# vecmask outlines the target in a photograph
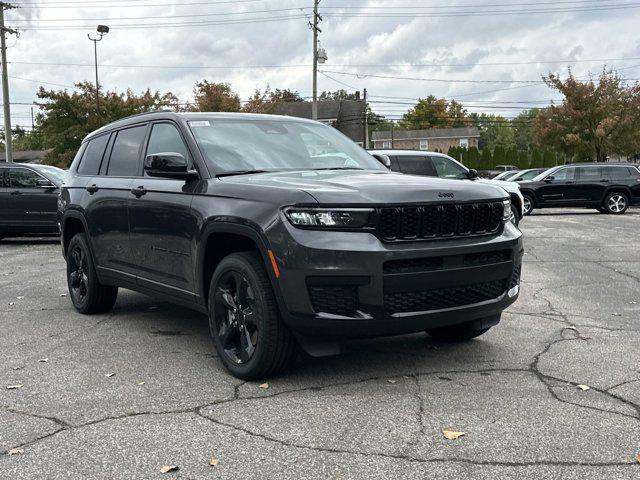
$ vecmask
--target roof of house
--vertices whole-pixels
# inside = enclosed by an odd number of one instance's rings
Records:
[[[38,150],[16,151],[13,152],[13,161],[23,163],[29,163],[40,164],[47,154],[51,152],[51,149],[47,150]],[[0,155],[0,162],[6,162],[6,153],[3,151]]]
[[[349,100],[327,100],[323,101],[318,101],[318,120],[335,120],[340,118],[349,119],[364,118],[365,106],[365,101]],[[274,114],[285,115],[304,118],[311,118],[312,102],[301,101],[303,102],[282,102],[277,105]]]
[[[465,127],[461,128],[428,129],[416,130],[394,130],[394,139],[416,139],[455,138],[470,138],[479,137],[480,135],[478,128],[474,127]],[[386,131],[376,131],[372,133],[372,140],[391,140],[391,130]]]

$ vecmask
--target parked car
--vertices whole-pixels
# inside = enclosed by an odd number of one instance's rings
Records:
[[[56,217],[59,188],[66,174],[64,170],[50,166],[21,163],[0,163],[0,238],[11,236],[57,234],[58,230]]]
[[[517,170],[510,170],[501,173],[492,178],[494,179],[492,180],[504,180],[502,181],[511,180],[509,179],[520,172]]]
[[[489,184],[498,186],[507,192],[511,200],[514,224],[518,225],[523,216],[523,199],[518,184],[488,179],[479,178],[476,171],[468,168],[448,155],[436,152],[407,150],[370,150],[368,151],[382,163],[393,171],[409,174],[460,180],[469,180],[479,183]]]
[[[548,168],[534,168],[532,169],[527,169],[514,172],[505,172],[506,174],[510,174],[508,180],[512,182],[518,182],[529,181],[544,172],[548,170]],[[505,178],[499,178],[502,174],[494,178],[494,180],[502,180]]]
[[[480,171],[480,175],[484,177],[493,179],[500,174],[505,172],[514,171],[519,171],[518,167],[511,165],[496,165],[493,169],[489,170],[484,170]]]
[[[496,186],[392,173],[336,129],[313,121],[280,116],[243,114],[154,112],[131,117],[104,126],[84,139],[61,190],[59,213],[70,300],[79,312],[87,314],[109,311],[115,303],[119,286],[155,295],[208,314],[210,329],[220,360],[233,375],[246,379],[263,378],[287,366],[297,342],[313,355],[335,353],[338,339],[426,331],[439,340],[466,340],[480,335],[499,322],[502,311],[517,299],[523,249],[521,232],[510,223],[511,203],[505,191]]]
[[[525,214],[529,214],[536,208],[563,207],[582,207],[595,208],[604,213],[621,214],[625,212],[630,205],[640,204],[640,171],[637,166],[626,163],[587,163],[560,166],[547,170],[528,182],[522,182],[521,187],[524,199]]]

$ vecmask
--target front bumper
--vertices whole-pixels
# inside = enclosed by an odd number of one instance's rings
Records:
[[[302,334],[334,338],[379,336],[414,332],[481,319],[497,318],[504,309],[516,300],[519,292],[520,267],[523,253],[521,232],[509,221],[499,234],[466,238],[398,243],[383,243],[372,234],[356,232],[314,231],[296,229],[284,219],[267,231],[268,239],[280,267],[280,276],[276,281],[276,290],[283,318],[291,329]]]

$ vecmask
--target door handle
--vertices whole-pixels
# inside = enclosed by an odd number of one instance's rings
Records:
[[[85,187],[86,191],[90,193],[89,194],[93,195],[95,193],[99,190],[99,188],[96,184],[92,184],[92,185]]]
[[[12,191],[11,190],[10,195],[20,195],[23,193],[17,190],[16,191]]]
[[[147,193],[147,190],[143,187],[145,186],[139,186],[139,187],[131,189],[131,193],[138,198],[139,198]]]

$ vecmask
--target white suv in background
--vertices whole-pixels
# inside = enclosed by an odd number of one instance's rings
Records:
[[[393,171],[407,174],[473,181],[499,186],[510,195],[514,216],[514,222],[517,226],[524,215],[523,204],[523,197],[518,183],[506,181],[500,181],[479,178],[476,170],[469,169],[456,160],[445,154],[427,151],[405,150],[370,150],[368,152]]]

